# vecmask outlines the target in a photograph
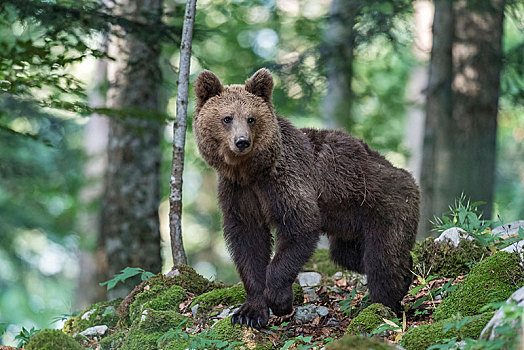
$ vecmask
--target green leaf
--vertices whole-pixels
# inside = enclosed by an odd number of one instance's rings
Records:
[[[295,343],[295,339],[291,339],[287,341],[286,341],[281,349],[282,350],[288,350],[291,346],[292,345]]]
[[[107,285],[107,291],[113,288],[120,282],[124,282],[128,279],[140,274],[143,281],[154,275],[150,272],[146,272],[141,268],[135,268],[127,267],[122,270],[120,274],[115,275],[113,279],[100,283],[100,286],[104,286]]]

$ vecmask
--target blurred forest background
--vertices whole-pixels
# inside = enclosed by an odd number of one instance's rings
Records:
[[[65,318],[96,300],[125,295],[136,281],[121,285],[108,296],[99,284],[129,265],[157,273],[172,267],[168,219],[173,120],[176,108],[176,81],[184,3],[177,0],[1,0],[0,13],[0,324],[8,330],[0,343],[9,344],[22,327],[59,327]],[[325,127],[345,129],[385,155],[394,164],[411,170],[424,190],[424,203],[419,239],[431,234],[430,218],[441,213],[463,192],[473,200],[486,201],[483,216],[510,222],[524,217],[524,4],[516,0],[433,0],[248,0],[244,1],[198,0],[190,78],[203,69],[211,69],[226,84],[241,83],[261,66],[273,70],[276,86],[273,100],[278,112],[300,127]],[[206,277],[231,283],[239,281],[222,239],[221,217],[216,204],[216,175],[199,156],[190,131],[193,105],[190,97],[183,198],[183,237],[189,264]]]

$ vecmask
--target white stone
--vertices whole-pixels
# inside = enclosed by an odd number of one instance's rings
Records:
[[[82,320],[89,320],[90,315],[94,313],[96,310],[97,309],[92,309],[84,313],[81,317]]]
[[[343,273],[339,271],[340,272],[336,272],[333,276],[332,279],[336,281],[337,280],[339,280],[343,278]]]
[[[320,285],[322,277],[323,276],[319,273],[315,272],[303,272],[298,274],[298,280],[299,284],[303,287],[312,287]]]
[[[501,250],[503,251],[511,253],[517,252],[518,253],[522,256],[523,254],[524,244],[524,240],[523,240],[516,242]]]
[[[309,301],[311,302],[315,301],[319,299],[318,295],[316,293],[316,287],[303,287],[303,289],[304,293],[308,295]]]
[[[192,315],[192,317],[196,317],[198,310],[199,304],[194,305],[191,309]]]
[[[180,275],[180,271],[176,268],[175,268],[171,270],[164,275],[167,277],[173,277],[178,276]]]
[[[98,325],[100,326],[96,326],[88,328],[82,332],[80,334],[87,337],[91,336],[95,336],[104,335],[106,332],[108,328],[108,326],[104,325]]]
[[[501,325],[502,322],[505,317],[503,307],[500,307],[495,314],[485,327],[481,333],[480,338],[482,339],[493,340],[497,338],[497,335],[495,331],[496,328]],[[516,303],[517,306],[524,307],[524,287],[522,287],[515,292],[514,292],[506,302],[507,304]],[[516,327],[516,319],[511,326]],[[519,332],[516,328],[514,332]]]
[[[497,235],[503,238],[509,236],[513,235],[518,234],[519,228],[520,227],[524,228],[524,220],[520,220],[518,221],[514,221],[497,227],[492,230],[492,234]]]
[[[447,242],[451,243],[454,247],[458,246],[461,240],[465,239],[470,240],[470,241],[474,239],[464,230],[460,228],[456,227],[453,227],[446,230],[436,239],[435,238],[435,242],[440,243]]]

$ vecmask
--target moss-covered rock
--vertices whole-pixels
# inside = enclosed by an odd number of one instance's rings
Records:
[[[101,325],[105,325],[109,327],[115,327],[119,319],[116,309],[123,300],[120,298],[110,301],[99,302],[88,307],[76,316],[71,318],[64,323],[63,332],[69,335],[73,335],[81,332],[90,327]]]
[[[520,261],[519,255],[514,253],[507,253],[501,251],[474,266],[466,280],[457,285],[457,289],[446,298],[442,302],[436,309],[433,316],[436,321],[447,319],[458,313],[464,316],[468,316],[478,314],[481,308],[489,303],[505,301],[514,292],[520,287],[524,285],[524,277]]]
[[[478,338],[482,330],[494,314],[493,312],[487,312],[480,315],[474,316],[473,320],[458,329],[452,328],[445,332],[444,331],[445,324],[449,322],[456,322],[461,320],[459,319],[449,319],[436,322],[432,324],[419,326],[408,330],[402,339],[403,346],[408,350],[423,350],[443,339],[449,339],[457,336],[457,341],[467,338]]]
[[[136,318],[124,339],[123,338],[121,350],[136,350],[143,349],[147,350],[152,349],[166,348],[167,345],[159,346],[159,340],[165,333],[171,329],[184,329],[192,325],[191,319],[172,310],[164,311],[159,311],[151,309],[147,309],[142,312],[140,316]],[[178,342],[174,340],[168,343],[173,343],[170,347],[174,349],[174,344]]]
[[[377,328],[380,325],[384,323],[384,319],[390,320],[396,317],[395,313],[389,308],[379,303],[375,303],[363,309],[354,319],[352,319],[347,329],[347,333],[351,335],[357,335],[361,334],[366,335],[371,334],[373,330]]]
[[[177,285],[172,286],[166,289],[160,285],[152,285],[150,288],[144,289],[144,291],[136,296],[134,302],[130,305],[129,312],[130,320],[133,321],[139,316],[140,316],[145,309],[149,309],[157,311],[163,311],[178,310],[180,303],[187,299],[187,294],[183,288]]]
[[[130,308],[135,303],[135,299],[140,298],[144,300],[148,298],[144,296],[140,297],[144,293],[151,295],[152,289],[155,293],[162,294],[162,291],[168,290],[174,286],[178,286],[182,288],[186,291],[193,294],[200,294],[218,288],[224,288],[223,284],[213,282],[198,274],[192,267],[185,265],[177,265],[166,275],[159,274],[154,276],[150,279],[141,283],[124,299],[118,308],[118,312],[122,325],[128,325],[133,321],[130,318]]]
[[[119,330],[113,334],[108,336],[104,338],[99,342],[100,348],[102,350],[115,350],[120,349],[125,338],[127,334],[127,330]]]
[[[378,350],[388,350],[395,349],[395,346],[389,344],[379,339],[375,338],[371,338],[353,335],[347,335],[326,346],[326,350],[371,350],[369,349]]]
[[[59,330],[49,329],[45,329],[40,331],[32,337],[28,343],[25,347],[26,350],[83,350],[82,346],[75,341],[71,336],[67,335]]]
[[[272,343],[267,338],[266,334],[255,330],[246,326],[235,325],[231,325],[231,317],[228,317],[217,322],[213,327],[210,336],[214,339],[224,341],[229,344],[236,343],[240,343],[234,348],[241,349],[259,349],[259,350],[272,348]]]
[[[345,270],[331,261],[328,249],[317,249],[314,254],[310,259],[304,266],[302,270],[305,271],[315,271],[320,273],[324,276],[329,278],[333,276],[336,272]]]
[[[214,307],[219,305],[230,306],[240,304],[244,302],[246,297],[246,293],[242,284],[238,284],[228,288],[222,288],[216,289],[198,296],[194,299],[190,305],[192,307],[198,304],[198,313],[207,313]],[[302,305],[304,301],[304,293],[302,287],[294,282],[293,286],[294,300],[293,305]]]
[[[475,241],[465,240],[461,240],[457,248],[450,243],[446,242],[435,242],[435,238],[431,237],[423,241],[416,243],[412,251],[414,267],[417,264],[424,265],[427,269],[431,268],[431,274],[446,277],[455,277],[469,273],[471,263],[491,254],[489,249],[480,245]]]

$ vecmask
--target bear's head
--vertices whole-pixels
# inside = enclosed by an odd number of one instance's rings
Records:
[[[276,116],[271,101],[273,86],[273,79],[269,70],[263,68],[259,70],[242,85],[234,85],[224,86],[215,74],[209,71],[202,71],[198,76],[195,83],[195,90],[197,101],[193,126],[195,136],[199,150],[206,162],[221,172],[231,172],[232,168],[248,167],[253,170],[273,165],[280,150],[280,132]]]

